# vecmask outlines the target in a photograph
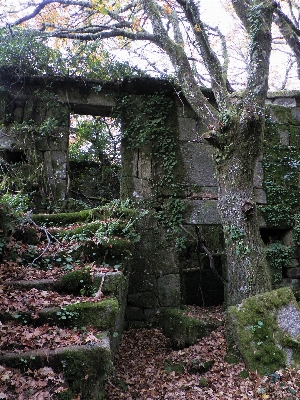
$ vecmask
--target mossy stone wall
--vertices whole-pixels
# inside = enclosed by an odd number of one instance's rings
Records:
[[[183,303],[214,304],[221,302],[223,297],[222,270],[224,266],[223,241],[220,217],[217,210],[218,186],[214,177],[213,150],[200,138],[206,129],[199,120],[183,98],[179,98],[172,85],[167,82],[150,78],[127,80],[121,83],[112,83],[61,78],[33,77],[13,85],[14,77],[3,76],[0,72],[0,81],[3,88],[0,95],[0,143],[3,151],[28,150],[43,171],[39,189],[54,199],[67,197],[69,171],[67,155],[68,145],[69,113],[112,116],[125,98],[128,106],[127,113],[120,114],[123,125],[121,196],[135,199],[142,208],[149,208],[149,213],[139,225],[141,240],[135,247],[129,282],[127,317],[138,324],[148,322],[159,308],[176,307]],[[265,150],[257,164],[254,185],[257,203],[261,208],[261,222],[262,234],[267,245],[279,242],[286,246],[293,246],[293,257],[280,271],[281,279],[276,278],[276,285],[289,285],[300,292],[300,252],[298,244],[300,235],[299,198],[300,94],[280,92],[269,96],[270,114]],[[195,230],[196,226],[200,227],[203,240],[212,257],[217,275],[213,271],[209,256],[199,241]],[[134,145],[130,137],[130,128],[137,134],[139,142]],[[133,130],[132,119],[140,121]],[[149,136],[140,133],[147,126]],[[205,94],[214,102],[211,92]],[[148,110],[142,107],[148,102]]]

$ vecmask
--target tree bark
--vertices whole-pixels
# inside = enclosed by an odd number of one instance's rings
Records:
[[[220,136],[222,140],[217,143],[220,148],[216,150],[217,177],[219,188],[219,197],[218,206],[223,225],[226,255],[227,256],[225,297],[228,306],[238,304],[245,298],[271,290],[270,271],[265,256],[264,245],[261,238],[258,224],[253,185],[255,166],[262,149],[262,142],[264,126],[263,118],[256,121],[248,120],[247,124],[241,125],[238,118],[230,121]]]

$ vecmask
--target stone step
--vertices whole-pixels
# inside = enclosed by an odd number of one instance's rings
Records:
[[[102,332],[100,340],[96,343],[78,346],[72,346],[62,347],[52,350],[46,348],[27,352],[0,354],[0,364],[4,364],[9,367],[24,370],[29,368],[33,370],[45,367],[50,367],[56,372],[62,374],[68,385],[73,395],[80,396],[80,400],[98,400],[103,394],[103,383],[112,366],[112,358],[110,341],[107,333]]]
[[[59,292],[65,292],[72,293],[72,289],[74,288],[74,283],[76,275],[79,280],[81,280],[80,274],[76,271],[72,271],[68,273],[57,279],[44,279],[28,280],[6,281],[1,284],[5,287],[9,287],[21,289],[29,289],[34,288],[42,290],[51,290]],[[102,281],[103,281],[102,290],[103,294],[107,296],[112,295],[120,296],[120,291],[125,284],[125,280],[123,273],[120,271],[110,271],[93,274],[92,278],[92,286],[91,291],[97,292]]]

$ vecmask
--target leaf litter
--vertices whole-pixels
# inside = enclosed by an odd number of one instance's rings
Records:
[[[260,377],[255,372],[249,373],[243,363],[232,365],[225,361],[226,349],[225,328],[221,325],[218,329],[192,346],[179,350],[171,349],[169,340],[157,329],[131,329],[124,332],[119,349],[114,361],[114,371],[107,380],[105,386],[106,400],[208,400],[221,399],[240,400],[263,399],[278,400],[282,399],[291,400],[300,400],[300,371],[292,369],[278,371],[270,376]],[[0,365],[0,399],[23,400],[39,400],[58,399],[58,393],[67,389],[62,376],[48,367],[33,371],[29,370],[23,372]],[[41,341],[43,327],[38,328],[23,326],[23,332],[19,331],[22,326],[11,322],[9,327],[0,326],[1,347],[13,337],[24,346],[30,348],[29,342],[34,339],[36,343],[32,342],[31,347],[47,346],[54,348],[67,344],[85,343],[90,333],[93,340],[96,334],[92,329],[84,334],[80,331],[45,326],[48,336],[46,344]],[[189,307],[188,314],[193,314],[197,318],[197,308],[199,318],[205,315],[210,315],[215,318],[222,318],[221,308],[213,308],[205,309],[198,307]],[[195,365],[199,367],[209,365],[208,370],[195,368]],[[75,397],[71,400],[79,400]]]

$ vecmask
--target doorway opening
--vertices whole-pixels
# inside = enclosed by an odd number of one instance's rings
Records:
[[[121,148],[121,129],[120,125],[115,119],[106,116],[102,116],[71,114],[70,119],[69,152],[69,175],[70,179],[69,192],[71,197],[86,202],[92,206],[104,201],[109,201],[120,197]]]

